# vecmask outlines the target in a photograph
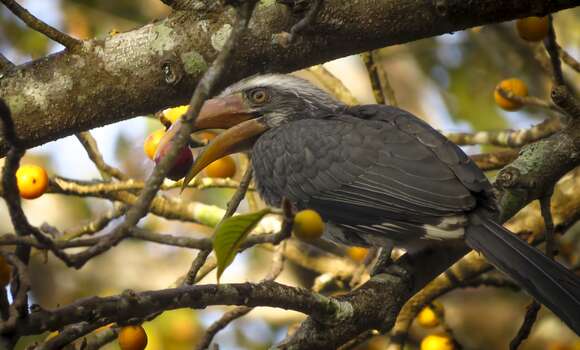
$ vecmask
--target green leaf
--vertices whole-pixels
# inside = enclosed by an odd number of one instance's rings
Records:
[[[221,276],[225,269],[232,263],[241,243],[259,222],[270,210],[264,209],[254,213],[238,215],[225,219],[217,226],[213,242],[213,247],[217,260],[217,275],[218,283]]]

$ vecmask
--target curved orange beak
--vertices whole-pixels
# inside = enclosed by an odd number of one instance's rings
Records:
[[[264,133],[268,128],[263,122],[252,113],[250,108],[245,102],[241,94],[234,94],[228,96],[207,100],[202,107],[194,126],[194,131],[206,129],[228,129],[211,141],[199,155],[183,180],[182,191],[192,179],[207,166],[216,160],[230,154],[248,150],[250,149],[260,134]]]

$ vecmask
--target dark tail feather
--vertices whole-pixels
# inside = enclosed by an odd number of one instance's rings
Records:
[[[550,259],[537,249],[529,245],[484,214],[476,213],[472,217],[471,224],[466,231],[465,238],[468,245],[475,250],[482,253],[490,263],[511,277],[523,288],[541,303],[545,305],[567,324],[575,333],[580,335],[580,278],[560,264]]]

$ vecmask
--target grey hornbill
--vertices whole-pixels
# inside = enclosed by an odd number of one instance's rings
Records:
[[[505,229],[496,220],[496,208],[491,186],[483,173],[458,147],[417,117],[397,108],[381,105],[346,106],[304,80],[286,75],[264,75],[248,78],[230,86],[217,97],[206,101],[195,123],[195,130],[211,128],[229,129],[215,138],[199,156],[184,181],[184,186],[209,163],[225,155],[250,149],[257,187],[262,197],[269,205],[279,206],[285,197],[299,209],[310,208],[318,211],[326,222],[325,237],[345,245],[388,247],[394,243],[403,244],[423,239],[446,240],[463,239],[469,247],[481,253],[495,266],[510,276],[539,301],[547,306],[576,332],[580,334],[580,283],[578,277]]]

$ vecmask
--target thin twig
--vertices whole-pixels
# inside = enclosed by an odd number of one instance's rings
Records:
[[[93,162],[101,173],[104,180],[109,180],[111,176],[120,180],[127,180],[128,178],[122,171],[118,169],[107,164],[104,160],[98,148],[96,141],[93,137],[90,132],[86,131],[84,132],[80,132],[75,135],[79,141],[83,146],[92,162]]]
[[[553,218],[551,212],[551,197],[554,190],[549,190],[540,200],[541,214],[544,220],[545,225],[546,255],[553,259],[557,252],[556,249],[554,226]]]
[[[79,227],[70,228],[63,231],[61,239],[64,240],[70,240],[86,235],[92,235],[100,231],[106,227],[110,222],[124,215],[127,209],[127,206],[117,203],[113,203],[113,209],[101,216]]]
[[[112,322],[106,318],[100,319],[89,322],[85,321],[70,325],[66,327],[55,336],[49,339],[34,349],[36,350],[58,350],[63,349],[63,347],[99,328]]]
[[[82,350],[99,350],[105,345],[113,341],[117,338],[118,334],[119,327],[108,327],[108,328],[92,336],[86,337],[87,340],[85,348]]]
[[[480,169],[484,171],[497,170],[502,168],[513,161],[518,157],[519,151],[518,149],[513,149],[511,150],[506,150],[500,151],[481,154],[470,155],[470,157],[476,164]]]
[[[525,145],[547,137],[562,129],[562,124],[559,118],[555,117],[550,117],[540,123],[529,128],[514,130],[482,131],[471,133],[443,133],[449,140],[458,145],[469,145],[486,144],[504,147],[521,147]]]
[[[379,65],[377,68],[379,79],[382,85],[381,86],[383,94],[386,98],[389,105],[397,107],[398,103],[396,97],[395,92],[392,86],[391,86],[387,71],[384,67]],[[376,50],[372,52],[375,57],[376,62],[380,56],[380,50]]]
[[[558,45],[558,48],[560,55],[561,60],[574,70],[580,73],[580,62],[573,57],[568,52]]]
[[[452,341],[454,350],[462,350],[463,346],[457,339],[453,330],[447,322],[445,316],[443,308],[437,307],[432,301],[429,305],[430,309],[434,312],[437,318],[440,322],[440,324],[444,331],[449,337]]]
[[[537,97],[531,96],[524,96],[526,97],[516,95],[512,91],[508,91],[502,88],[498,88],[497,90],[500,95],[505,98],[523,105],[536,107],[552,111],[565,115],[566,113],[562,108],[551,101],[547,101]]]
[[[302,33],[306,29],[314,23],[315,19],[321,8],[323,0],[312,0],[309,4],[309,8],[305,15],[299,22],[292,26],[290,33],[287,39],[288,44],[292,43],[298,34]]]
[[[558,47],[556,40],[556,36],[553,24],[553,17],[550,13],[548,16],[548,35],[544,41],[544,45],[549,54],[552,67],[554,82],[556,86],[561,85],[565,85],[565,82],[562,71],[560,57]]]
[[[221,221],[232,216],[236,211],[244,197],[248,189],[252,179],[252,174],[253,172],[251,164],[249,164],[243,176],[239,187],[227,205],[226,211]],[[204,265],[205,261],[211,252],[211,248],[199,251],[188,272],[184,281],[185,285],[195,284],[196,276],[200,268]]]
[[[7,333],[6,330],[13,330],[19,320],[28,314],[28,292],[30,288],[30,279],[28,274],[27,267],[17,256],[0,252],[0,253],[13,268],[11,285],[15,285],[16,293],[13,294],[13,301],[9,308],[9,316],[7,320],[0,325],[5,331],[1,333]]]
[[[37,31],[45,35],[49,38],[61,44],[67,48],[72,49],[81,44],[82,42],[62,32],[42,21],[33,15],[14,0],[0,0],[4,5],[32,29]]]
[[[527,339],[534,324],[537,318],[538,311],[539,311],[541,306],[537,301],[533,300],[527,307],[526,314],[523,323],[514,339],[510,343],[509,350],[516,350],[525,339]]]
[[[255,308],[246,306],[239,306],[227,312],[217,321],[212,324],[207,330],[197,347],[198,350],[202,350],[208,348],[216,334],[223,329],[233,321],[251,312]],[[271,281],[276,279],[283,270],[284,258],[283,252],[284,248],[284,244],[277,247],[272,260],[272,266],[269,273],[262,281]]]
[[[560,50],[556,40],[556,36],[553,24],[553,19],[552,15],[548,15],[549,22],[548,35],[544,41],[544,45],[550,57],[550,62],[552,67],[553,79],[554,83],[552,88],[551,97],[555,104],[563,110],[572,118],[580,118],[580,103],[566,82],[562,71],[560,54],[563,50]]]
[[[377,71],[378,68],[375,62],[374,57],[372,52],[365,52],[360,54],[360,56],[367,69],[368,74],[374,98],[377,104],[385,104],[385,97],[383,93],[382,85]]]

